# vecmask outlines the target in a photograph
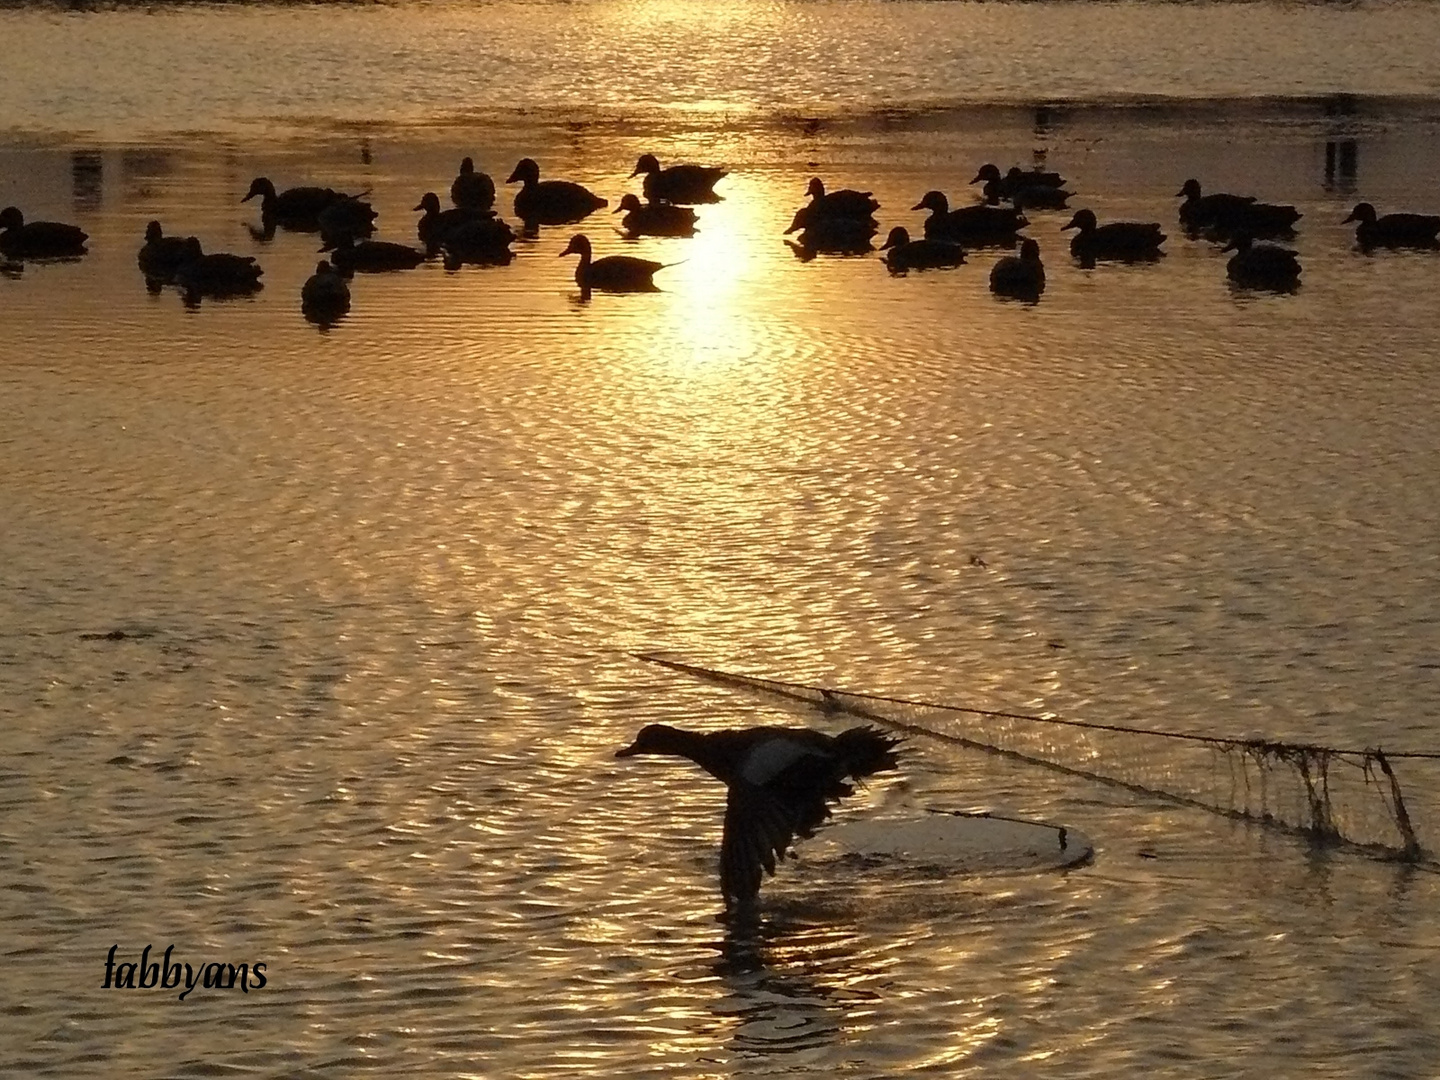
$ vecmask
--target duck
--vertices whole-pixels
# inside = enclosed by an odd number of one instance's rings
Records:
[[[358,242],[347,233],[332,244],[328,244],[320,250],[329,253],[331,263],[340,274],[350,276],[357,272],[366,273],[378,273],[412,269],[424,262],[427,255],[411,246],[388,241],[363,240]]]
[[[509,224],[495,216],[484,216],[461,222],[446,232],[440,244],[445,253],[447,268],[454,269],[463,264],[494,265],[505,265],[514,257],[510,247],[517,237]]]
[[[1356,238],[1362,248],[1381,246],[1394,247],[1435,247],[1440,241],[1440,216],[1405,213],[1396,213],[1378,216],[1375,207],[1367,202],[1358,203],[1342,224],[1357,222]]]
[[[1018,256],[1005,256],[998,260],[992,268],[990,278],[990,290],[998,295],[1034,300],[1045,289],[1045,275],[1038,242],[1032,239],[1024,239]]]
[[[1013,166],[1002,176],[997,165],[990,163],[982,165],[970,183],[996,184],[1001,193],[1001,197],[1008,198],[1016,191],[1028,188],[1045,187],[1058,189],[1064,187],[1067,181],[1060,173],[1036,169],[1024,170],[1017,166]]]
[[[1193,178],[1187,180],[1176,196],[1186,197],[1179,210],[1179,220],[1192,232],[1208,230],[1222,237],[1233,237],[1245,232],[1252,237],[1293,235],[1293,225],[1303,216],[1294,206],[1262,203],[1253,196],[1242,196],[1226,193],[1203,195],[1199,182]]]
[[[326,260],[319,260],[315,272],[302,286],[301,295],[302,313],[313,322],[332,322],[348,312],[351,301],[350,290],[341,274]]]
[[[562,180],[540,180],[538,163],[529,157],[519,161],[506,183],[522,182],[522,189],[515,195],[514,206],[515,214],[528,224],[543,225],[567,224],[579,221],[601,207],[608,205],[608,200],[598,196],[580,184]]]
[[[813,729],[767,726],[702,733],[656,723],[644,726],[630,745],[616,752],[617,759],[654,754],[687,758],[728,788],[719,863],[719,885],[727,915],[754,914],[764,874],[774,875],[777,863],[786,857],[797,838],[809,838],[831,815],[831,806],[854,793],[856,784],[878,773],[898,768],[897,739],[869,726],[854,727],[833,736]]]
[[[357,197],[345,196],[333,201],[317,214],[316,223],[325,244],[336,244],[344,237],[354,240],[369,238],[374,232],[374,221],[379,216],[370,204]]]
[[[585,294],[594,289],[611,292],[639,292],[658,291],[653,281],[653,275],[668,265],[631,256],[614,255],[592,260],[592,245],[586,234],[574,234],[559,257],[576,254],[581,257],[575,273],[575,280]]]
[[[20,209],[11,205],[0,211],[0,253],[14,259],[37,258],[61,258],[85,255],[88,234],[75,225],[44,221],[26,223]]]
[[[1271,289],[1285,291],[1292,289],[1298,284],[1302,269],[1296,251],[1273,244],[1256,242],[1248,234],[1240,234],[1221,250],[1237,252],[1227,263],[1227,275],[1231,281],[1246,287]]]
[[[204,253],[199,238],[187,237],[185,258],[174,271],[173,282],[192,300],[202,296],[219,297],[243,295],[257,291],[262,287],[260,279],[264,272],[253,257],[224,253]]]
[[[627,193],[622,198],[618,207],[613,213],[626,213],[622,220],[622,226],[627,233],[636,237],[648,235],[655,236],[688,237],[695,235],[698,217],[695,211],[688,207],[667,202],[651,202],[643,205],[635,194]]]
[[[421,242],[432,251],[440,247],[450,231],[469,222],[490,220],[494,217],[491,212],[465,207],[457,207],[441,211],[438,194],[428,191],[412,211],[423,211],[423,216],[417,223],[417,234]]]
[[[488,174],[476,171],[473,159],[467,155],[461,161],[458,174],[452,183],[450,190],[451,201],[456,207],[475,210],[488,210],[492,208],[496,197],[496,188],[492,179]]]
[[[880,205],[871,192],[862,192],[852,189],[843,189],[827,192],[821,178],[815,177],[808,182],[807,193],[811,200],[806,209],[815,217],[827,217],[863,219],[871,217]]]
[[[1097,259],[1140,260],[1158,257],[1160,246],[1166,238],[1160,224],[1122,221],[1099,225],[1095,213],[1088,209],[1081,209],[1074,214],[1070,222],[1061,230],[1078,229],[1070,244],[1072,255],[1083,262],[1092,262]]]
[[[722,198],[712,190],[718,181],[728,175],[728,169],[694,164],[679,164],[662,169],[655,155],[647,153],[640,156],[630,178],[644,174],[642,189],[647,201],[677,204],[692,204],[716,202]]]
[[[269,225],[279,225],[298,231],[314,231],[319,229],[319,215],[334,202],[345,200],[359,201],[360,197],[317,186],[301,186],[278,192],[271,180],[265,177],[257,177],[252,183],[246,195],[241,199],[241,203],[260,197],[262,221]]]
[[[1027,209],[1048,210],[1068,210],[1068,200],[1075,194],[1062,188],[1043,186],[1029,186],[1011,189],[1009,194],[1005,196],[1017,210],[1022,212]],[[990,205],[996,205],[1000,200],[997,187],[992,183],[988,183],[983,190],[985,202]]]
[[[965,260],[965,253],[961,245],[945,240],[927,238],[911,240],[906,227],[896,226],[891,229],[880,249],[886,253],[883,258],[891,272],[900,273],[912,269],[942,268],[960,266]]]
[[[959,243],[1013,246],[1017,238],[1016,233],[1028,223],[1022,212],[1015,209],[978,205],[950,210],[947,197],[939,190],[931,190],[911,210],[929,209],[932,213],[923,226],[926,238],[947,240]]]
[[[813,214],[813,205],[800,208],[786,233],[799,232],[792,246],[805,262],[817,253],[834,254],[864,254],[873,250],[873,238],[879,227],[873,218],[832,217]]]
[[[170,282],[179,266],[184,262],[190,249],[188,237],[164,236],[162,224],[157,220],[151,220],[146,227],[145,242],[137,253],[137,265],[147,280],[162,285]]]

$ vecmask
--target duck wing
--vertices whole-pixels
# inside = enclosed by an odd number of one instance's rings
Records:
[[[813,788],[807,793],[790,788],[753,784],[739,777],[729,787],[720,856],[720,883],[727,907],[752,904],[757,896],[764,873],[774,875],[777,861],[782,860],[797,836],[807,837],[831,815],[821,788]]]

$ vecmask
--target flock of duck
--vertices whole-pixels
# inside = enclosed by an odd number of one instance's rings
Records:
[[[608,205],[608,200],[573,181],[541,178],[538,163],[522,158],[505,183],[521,185],[512,206],[523,227],[520,235],[495,211],[497,185],[466,156],[449,189],[451,207],[430,191],[416,205],[419,247],[372,238],[377,214],[365,196],[310,185],[279,191],[268,178],[256,178],[240,202],[260,199],[261,237],[272,237],[276,229],[321,235],[325,255],[301,290],[301,311],[314,322],[331,323],[349,311],[352,275],[407,270],[439,255],[451,269],[464,264],[506,264],[519,235],[536,237],[540,227],[576,224]],[[1059,173],[985,164],[970,183],[982,185],[980,201],[953,209],[943,191],[928,191],[911,210],[928,212],[921,237],[913,240],[905,226],[892,227],[879,250],[892,273],[960,266],[975,248],[1017,249],[992,264],[989,287],[999,295],[1035,300],[1046,287],[1038,241],[1023,235],[1028,212],[1067,210],[1072,195]],[[1189,236],[1225,243],[1229,279],[1246,286],[1288,291],[1298,283],[1301,266],[1296,252],[1273,241],[1292,237],[1301,213],[1292,206],[1263,203],[1253,196],[1204,192],[1192,178],[1180,190],[1179,222]],[[684,163],[662,168],[654,155],[644,154],[630,175],[641,178],[642,196],[626,193],[616,209],[625,236],[690,237],[698,230],[695,205],[720,201],[714,186],[728,174],[724,168]],[[192,302],[204,296],[240,295],[258,290],[263,272],[255,257],[205,250],[198,237],[167,236],[158,221],[151,221],[138,254],[138,265],[153,292],[173,284]],[[829,190],[817,176],[784,236],[801,260],[824,254],[853,255],[873,252],[880,204],[869,191]],[[1061,230],[1076,230],[1069,251],[1085,267],[1100,261],[1144,262],[1159,259],[1166,237],[1159,222],[1099,221],[1091,210],[1079,209]],[[88,235],[76,225],[26,220],[17,207],[0,210],[0,254],[11,260],[75,258],[86,254]],[[559,254],[579,256],[574,278],[583,293],[653,291],[655,274],[667,265],[629,255],[595,257],[589,236],[577,232]],[[1360,247],[1440,247],[1440,216],[1406,213],[1378,215],[1372,204],[1361,202],[1350,213]]]

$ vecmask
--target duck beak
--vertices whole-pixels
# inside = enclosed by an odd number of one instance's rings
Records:
[[[640,175],[640,170],[637,165],[637,168],[626,178],[633,178],[636,176]]]
[[[423,203],[412,208],[412,212],[421,211],[425,209]]]
[[[921,210],[927,208],[923,200],[911,208],[912,211],[916,211]]]
[[[633,744],[615,752],[615,758],[628,758],[639,754],[638,744]]]
[[[623,204],[622,206],[617,206],[615,210],[612,211],[612,214],[616,213],[620,213],[624,208]]]
[[[972,185],[981,182],[983,178],[982,175],[977,173],[977,174],[969,183]]]
[[[242,203],[248,201],[256,195],[256,192],[252,191],[245,196],[240,200]]]
[[[506,182],[507,184],[516,182],[520,179],[519,174],[519,170],[517,169],[511,173]]]
[[[1342,223],[1343,224],[1359,220],[1353,212],[1343,220]]]
[[[1067,230],[1074,228],[1078,228],[1078,224],[1077,219],[1073,218],[1070,222],[1061,228],[1061,232]]]
[[[1183,190],[1177,192],[1174,197],[1183,197],[1187,195],[1187,191]]]

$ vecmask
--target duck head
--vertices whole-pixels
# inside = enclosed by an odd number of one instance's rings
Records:
[[[810,226],[812,217],[810,205],[796,211],[791,223],[789,227],[783,231],[785,235],[806,229]]]
[[[948,212],[948,200],[944,193],[937,190],[933,190],[926,193],[920,201],[911,210],[929,209],[938,214],[944,214]]]
[[[259,195],[263,199],[273,199],[277,193],[273,184],[268,178],[258,177],[252,183],[247,194],[242,198],[241,203],[247,201]]]
[[[814,177],[809,182],[807,189],[807,194],[813,199],[817,201],[824,198],[826,193],[823,181],[818,177]]]
[[[316,264],[315,275],[329,275],[332,271],[331,264],[326,260],[321,260]]]
[[[1185,181],[1181,189],[1175,197],[1185,197],[1191,199],[1197,199],[1201,197],[1201,187],[1198,180],[1192,178]]]
[[[613,213],[619,213],[623,211],[640,211],[643,207],[638,197],[633,193],[627,193],[622,198],[619,205]]]
[[[1026,262],[1039,262],[1040,258],[1040,251],[1038,242],[1033,239],[1025,239],[1022,243],[1020,250],[1020,258]]]
[[[193,236],[186,238],[184,245],[185,260],[195,260],[200,259],[203,255],[202,245],[198,237]]]
[[[982,165],[974,178],[970,183],[973,184],[981,182],[997,182],[1001,180],[1001,175],[997,165],[991,163],[987,163]]]
[[[460,175],[466,175],[473,174],[475,170],[473,159],[467,156],[462,159],[459,169]]]
[[[559,257],[575,254],[581,255],[582,259],[589,258],[592,252],[591,242],[585,234],[574,234],[564,250],[559,253]]]
[[[655,754],[670,755],[683,754],[682,747],[689,745],[688,734],[668,725],[656,723],[645,726],[640,730],[632,744],[616,752],[615,758],[625,758],[645,754]]]
[[[660,168],[658,161],[655,155],[648,153],[640,156],[634,170],[629,176],[632,177],[643,174],[649,174],[659,172]]]
[[[145,233],[145,241],[150,242],[157,241],[163,238],[163,231],[161,223],[156,220],[152,220],[147,225]]]
[[[505,183],[521,182],[528,185],[538,182],[540,173],[538,164],[534,159],[526,157],[520,160]]]
[[[1350,214],[1342,223],[1358,222],[1372,224],[1377,220],[1377,214],[1373,205],[1365,201],[1356,205]]]
[[[23,227],[24,219],[22,212],[17,207],[11,206],[0,212],[0,230]]]
[[[1250,235],[1243,233],[1239,233],[1234,236],[1228,244],[1221,249],[1221,252],[1235,251],[1241,254],[1243,254],[1251,250],[1253,243],[1253,239]]]
[[[1062,227],[1062,231],[1074,228],[1079,229],[1082,233],[1090,231],[1097,227],[1097,220],[1095,214],[1090,209],[1081,209],[1075,213],[1069,223]]]
[[[423,211],[427,214],[433,215],[440,213],[440,205],[438,195],[433,192],[428,192],[422,198],[419,204],[414,207],[412,211]]]
[[[886,240],[881,246],[881,250],[902,246],[910,242],[910,240],[907,229],[902,226],[896,226],[890,230]]]

